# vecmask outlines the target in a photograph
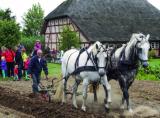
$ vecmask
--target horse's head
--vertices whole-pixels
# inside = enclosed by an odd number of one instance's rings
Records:
[[[150,35],[149,34],[146,36],[141,33],[137,34],[135,34],[136,40],[137,40],[136,45],[136,49],[137,55],[139,59],[140,60],[143,67],[147,67],[148,65],[148,54],[150,46],[149,41],[148,42]]]
[[[104,45],[97,41],[95,44],[93,44],[92,52],[94,57],[94,60],[98,69],[98,72],[100,76],[104,76],[106,71],[105,70],[106,65],[107,61],[106,57],[107,59],[106,49]]]

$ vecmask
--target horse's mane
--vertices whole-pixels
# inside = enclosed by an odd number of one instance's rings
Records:
[[[131,37],[129,43],[128,41],[127,45],[131,45],[136,42],[135,37],[136,34],[134,32]]]

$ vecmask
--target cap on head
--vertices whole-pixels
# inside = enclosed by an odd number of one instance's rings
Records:
[[[36,42],[40,42],[39,38],[38,40],[37,38]]]

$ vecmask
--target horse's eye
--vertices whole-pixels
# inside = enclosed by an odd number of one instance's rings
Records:
[[[141,36],[138,38],[143,38],[143,36]]]

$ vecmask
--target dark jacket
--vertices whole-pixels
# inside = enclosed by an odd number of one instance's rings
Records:
[[[20,50],[17,50],[15,54],[15,61],[17,65],[22,64],[23,66],[23,61],[22,57],[21,52]]]
[[[43,58],[42,57],[40,62],[39,62],[37,54],[36,56],[32,57],[30,61],[30,63],[28,69],[28,74],[35,74],[36,77],[39,77],[41,73],[41,72],[43,68],[43,72],[44,71],[46,75],[48,75],[48,71],[47,64],[46,60]]]

